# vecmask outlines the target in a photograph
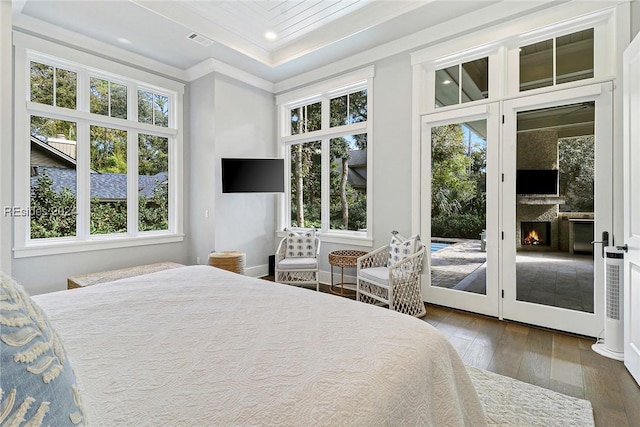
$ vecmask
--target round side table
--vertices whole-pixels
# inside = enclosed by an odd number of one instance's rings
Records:
[[[348,250],[339,250],[333,251],[328,254],[328,259],[331,266],[331,284],[329,288],[330,293],[342,296],[351,296],[355,295],[353,290],[346,288],[346,289],[352,292],[345,293],[345,285],[358,285],[355,283],[344,283],[344,268],[357,268],[357,259],[362,256],[367,254],[368,252],[364,251],[347,249]],[[340,267],[341,271],[341,282],[334,285],[334,274],[333,269],[334,267]]]
[[[220,252],[213,252],[209,254],[208,261],[209,265],[240,274],[244,274],[246,258],[245,252],[235,251],[222,251]]]

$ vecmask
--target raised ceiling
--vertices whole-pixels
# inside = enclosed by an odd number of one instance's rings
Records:
[[[420,1],[350,0],[318,1],[282,0],[240,1],[164,0],[157,1],[135,0],[14,0],[14,27],[31,32],[42,32],[37,23],[47,23],[44,36],[56,38],[55,29],[59,28],[125,49],[182,70],[186,70],[212,58],[272,82],[280,81],[402,38],[463,16],[486,16],[491,6],[512,2],[501,0],[442,0]],[[518,1],[520,10],[533,10],[551,6],[554,1]],[[213,41],[207,47],[187,38],[195,32],[197,40]],[[264,37],[268,30],[277,34],[273,41]],[[425,38],[425,45],[431,41]]]

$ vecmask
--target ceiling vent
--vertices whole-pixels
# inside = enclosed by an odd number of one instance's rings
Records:
[[[186,36],[186,38],[198,43],[199,44],[206,47],[210,46],[213,42],[213,40],[194,32],[192,32]]]

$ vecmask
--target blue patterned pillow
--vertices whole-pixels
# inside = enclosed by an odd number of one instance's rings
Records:
[[[301,257],[312,258],[316,257],[315,233],[315,229],[307,230],[296,233],[295,231],[287,230],[287,239],[286,258],[292,258]]]
[[[410,237],[404,240],[398,235],[394,234],[391,239],[389,246],[389,256],[387,264],[388,268],[417,252],[421,246],[420,236],[417,234]]]
[[[59,337],[41,310],[31,299],[22,286],[0,271],[0,425],[22,425],[24,421],[30,426],[67,426],[82,425],[86,423],[74,375]]]

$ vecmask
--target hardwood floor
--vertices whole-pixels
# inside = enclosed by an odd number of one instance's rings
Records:
[[[518,379],[525,382],[591,401],[593,407],[596,426],[640,426],[640,389],[622,363],[603,357],[591,350],[593,340],[508,322],[500,321],[496,319],[437,306],[427,305],[427,314],[422,318],[448,337],[466,364]]]

